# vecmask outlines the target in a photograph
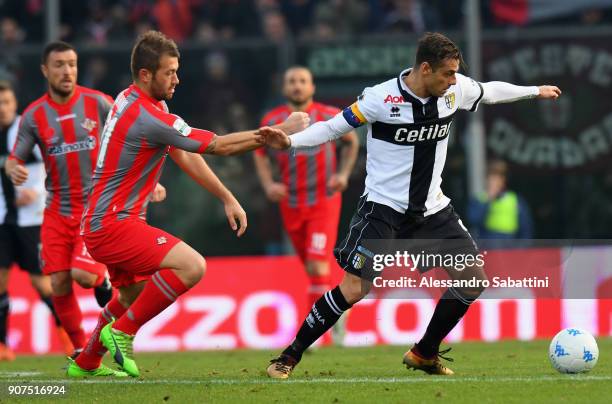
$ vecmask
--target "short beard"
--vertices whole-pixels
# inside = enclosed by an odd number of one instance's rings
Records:
[[[55,94],[62,98],[67,98],[72,94],[74,90],[74,85],[73,88],[69,91],[65,91],[59,88],[55,87],[50,84],[49,87],[50,91]]]
[[[151,87],[151,96],[155,99],[159,101],[167,101],[171,99],[172,95],[160,90],[154,83]]]

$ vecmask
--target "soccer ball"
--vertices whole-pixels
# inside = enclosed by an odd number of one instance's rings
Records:
[[[599,355],[599,351],[596,341],[592,335],[583,329],[573,328],[566,328],[555,335],[550,344],[549,349],[549,356],[552,366],[558,371],[562,373],[582,373],[590,371],[596,365]]]

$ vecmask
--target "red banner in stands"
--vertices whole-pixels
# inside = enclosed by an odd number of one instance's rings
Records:
[[[296,257],[251,257],[247,258],[208,258],[208,272],[200,284],[183,296],[173,305],[142,328],[137,336],[135,346],[139,351],[164,351],[251,348],[278,348],[287,345],[292,339],[306,312],[306,296],[307,278],[301,265]],[[473,304],[465,318],[448,337],[449,342],[467,340],[535,339],[552,337],[562,327],[571,325],[584,327],[597,335],[611,335],[612,304],[610,299],[578,300],[566,301],[558,299],[520,299],[500,297],[496,299],[482,299]],[[411,344],[423,334],[435,305],[435,300],[427,296],[427,290],[415,288],[407,298],[389,298],[365,299],[351,309],[344,344],[350,346],[361,346],[377,344]],[[18,353],[34,353],[61,352],[60,346],[49,311],[29,285],[27,274],[13,269],[9,285],[11,312],[9,328],[9,344]],[[94,327],[99,310],[91,292],[78,289],[77,293],[84,315],[84,324],[88,332]],[[563,249],[547,249],[534,252],[533,258],[556,263],[554,271],[561,272],[565,264],[561,259]],[[601,278],[597,293],[611,289],[612,281]],[[514,252],[502,252],[501,261],[511,264]],[[337,281],[343,276],[339,269],[334,275]]]

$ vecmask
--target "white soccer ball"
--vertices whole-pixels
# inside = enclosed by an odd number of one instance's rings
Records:
[[[596,365],[599,355],[598,347],[595,338],[588,332],[582,329],[576,328],[566,328],[555,335],[550,344],[549,349],[549,356],[552,366],[558,371],[562,373],[582,373],[590,371]]]

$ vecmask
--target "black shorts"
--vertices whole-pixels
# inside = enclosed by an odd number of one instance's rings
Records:
[[[40,253],[40,226],[34,226],[20,227],[16,225],[2,224],[0,227],[0,268],[7,268],[15,263],[22,269],[32,274],[41,274],[39,251]]]
[[[370,201],[366,201],[367,196],[363,196],[359,201],[358,208],[351,220],[348,233],[334,251],[337,262],[345,271],[370,282],[377,275],[372,266],[372,258],[374,254],[386,253],[403,243],[416,252],[443,254],[467,254],[475,256],[478,252],[478,247],[450,204],[435,214],[426,217],[408,212],[402,214],[385,205]],[[418,271],[424,272],[434,267],[421,266]],[[387,240],[387,242],[379,242],[375,240]],[[376,249],[371,248],[376,243]]]

